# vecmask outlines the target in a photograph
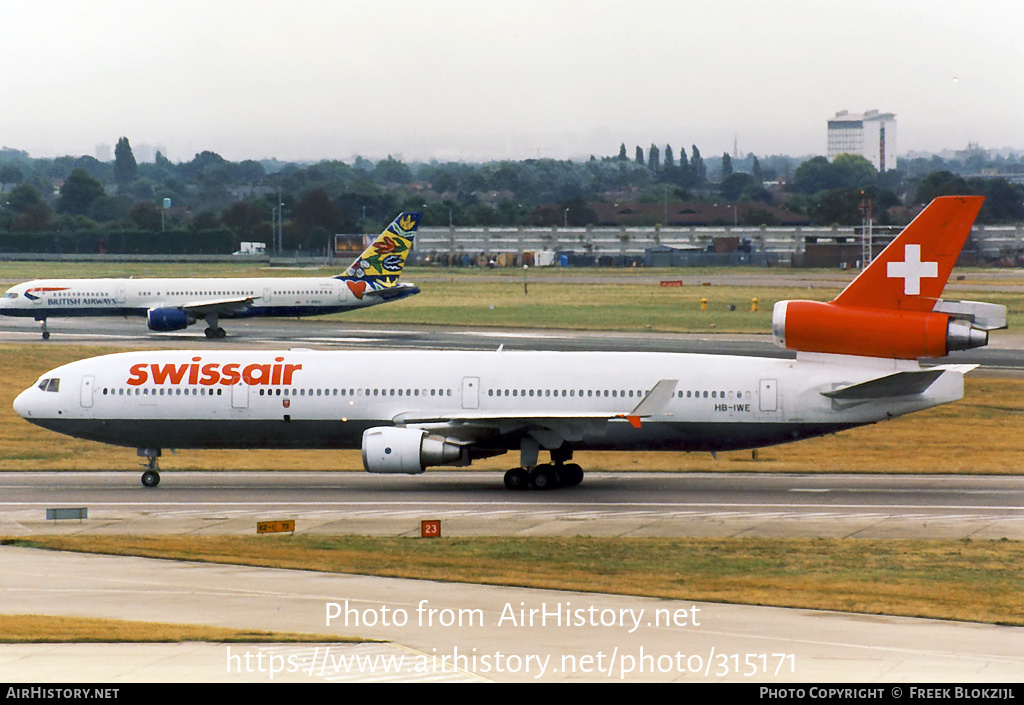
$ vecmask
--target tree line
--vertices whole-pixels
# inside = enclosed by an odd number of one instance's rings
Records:
[[[591,203],[722,201],[779,205],[805,215],[817,224],[860,224],[865,196],[869,196],[876,222],[901,224],[934,196],[952,193],[986,195],[980,223],[1024,222],[1024,187],[1008,178],[971,176],[993,166],[974,151],[961,160],[936,158],[900,160],[897,169],[879,173],[866,158],[843,154],[831,161],[823,157],[702,155],[697,145],[675,149],[669,144],[629,148],[622,142],[617,154],[580,160],[531,159],[467,163],[444,162],[408,163],[391,156],[375,162],[358,156],[349,163],[333,160],[304,164],[273,160],[230,162],[214,152],[203,151],[186,162],[172,162],[158,152],[154,162],[137,163],[126,136],[117,141],[113,161],[103,162],[88,156],[35,159],[23,151],[0,149],[0,233],[199,232],[229,231],[236,241],[273,242],[273,232],[279,222],[286,250],[322,251],[334,233],[376,232],[401,210],[421,210],[427,226],[597,225]],[[1019,157],[998,158],[993,168],[1012,174],[1024,167]]]

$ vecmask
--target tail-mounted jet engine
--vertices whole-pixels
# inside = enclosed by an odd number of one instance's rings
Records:
[[[772,329],[774,342],[784,348],[799,351],[904,359],[945,357],[951,351],[971,349],[988,345],[988,331],[1006,327],[1006,307],[998,304],[938,300],[932,311],[897,310],[840,306],[832,302],[793,300],[776,302],[773,311]]]

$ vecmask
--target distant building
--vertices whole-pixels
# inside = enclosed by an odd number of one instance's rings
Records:
[[[836,113],[835,118],[828,120],[828,159],[833,160],[837,155],[845,153],[861,155],[870,161],[879,172],[895,168],[896,128],[895,113],[881,113],[877,110],[870,110],[862,114],[852,114],[844,110]]]
[[[155,162],[156,154],[158,152],[167,158],[167,151],[165,146],[161,144],[155,145],[141,143],[136,145],[132,145],[132,153],[138,163],[149,162]],[[113,147],[109,144],[98,144],[95,148],[95,156],[98,161],[103,162],[111,162],[114,158]]]
[[[757,202],[745,203],[676,202],[672,201],[659,203],[624,203],[588,202],[587,207],[594,213],[596,226],[641,227],[657,225],[672,227],[732,226],[737,225],[749,227],[753,224],[761,224],[777,226],[803,226],[811,224],[808,217],[789,210],[782,206],[772,205]]]
[[[167,155],[167,150],[165,146],[161,144],[153,145],[141,143],[137,146],[133,146],[133,153],[138,163],[148,162],[150,163],[155,162],[157,152],[161,153],[166,159]]]

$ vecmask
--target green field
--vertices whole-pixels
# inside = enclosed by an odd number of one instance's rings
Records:
[[[319,318],[356,323],[626,331],[770,334],[773,303],[786,299],[831,300],[854,274],[832,270],[798,270],[774,268],[665,269],[531,268],[525,278],[521,270],[410,268],[402,279],[419,284],[422,293],[396,303]],[[184,265],[137,263],[128,264],[0,262],[0,283],[6,286],[32,278],[122,276],[312,276],[337,274],[337,270],[325,268],[286,269],[229,263]],[[968,272],[958,286],[967,288],[947,292],[949,298],[985,301],[1007,305],[1010,331],[1024,329],[1024,277],[995,277],[990,270]],[[685,280],[685,286],[662,287],[660,280]],[[59,318],[50,325],[59,329]],[[756,297],[758,311],[751,311]]]
[[[75,551],[138,555],[174,559],[283,568],[657,597],[669,599],[765,605],[1024,625],[1024,541],[718,538],[486,537],[430,539],[306,535],[251,537],[182,536],[144,537],[91,535],[8,539],[13,544]]]

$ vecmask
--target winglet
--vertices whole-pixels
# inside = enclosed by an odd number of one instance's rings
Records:
[[[624,418],[635,428],[640,428],[642,418],[651,416],[660,411],[667,403],[674,393],[678,380],[672,379],[664,379],[659,381],[629,414],[620,414],[617,418]]]
[[[414,234],[420,222],[421,214],[413,212],[402,212],[346,270],[344,274],[334,277],[346,282],[353,294],[361,300],[367,293],[398,286],[398,281],[413,245]]]

